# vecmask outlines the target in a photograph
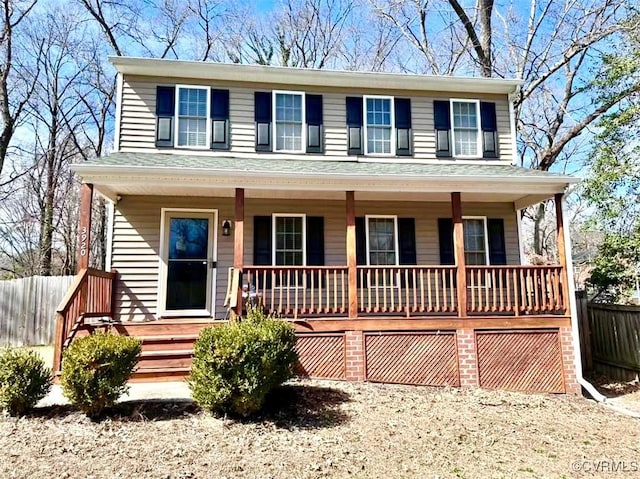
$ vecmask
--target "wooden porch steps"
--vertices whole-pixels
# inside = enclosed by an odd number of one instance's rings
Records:
[[[131,380],[135,382],[152,381],[182,380],[189,374],[193,355],[194,344],[201,330],[215,323],[210,320],[206,320],[195,318],[177,318],[175,319],[162,319],[142,323],[126,322],[113,324],[113,331],[119,334],[126,335],[138,338],[142,343],[142,352],[139,357],[137,368]]]

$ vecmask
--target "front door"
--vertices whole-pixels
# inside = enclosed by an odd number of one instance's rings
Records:
[[[216,233],[217,211],[189,210],[163,210],[164,232],[163,236],[162,275],[163,289],[159,297],[161,316],[213,316],[216,262]]]

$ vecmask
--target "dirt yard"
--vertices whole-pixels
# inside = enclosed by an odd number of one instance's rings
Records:
[[[242,421],[214,418],[187,402],[123,403],[110,417],[95,423],[67,407],[44,408],[28,418],[0,420],[0,478],[322,478],[327,477],[406,478],[455,477],[459,478],[640,477],[640,420],[624,417],[588,400],[569,397],[478,391],[461,391],[402,386],[346,383],[322,381],[302,381],[285,386],[270,401],[268,410],[258,418]],[[621,472],[601,475],[592,471],[616,468]]]

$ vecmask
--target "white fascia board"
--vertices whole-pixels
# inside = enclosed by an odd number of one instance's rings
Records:
[[[108,59],[121,74],[148,76],[161,76],[165,78],[187,78],[238,82],[269,83],[284,85],[371,89],[384,90],[430,91],[501,94],[512,94],[523,84],[522,80],[512,79],[480,78],[408,74],[308,69],[257,65],[247,65],[223,63],[129,57],[116,56]]]
[[[76,164],[73,168],[86,182],[104,184],[116,189],[117,185],[141,183],[148,184],[204,184],[212,186],[242,187],[246,188],[297,189],[301,188],[326,191],[347,190],[370,191],[383,191],[448,192],[452,191],[471,192],[492,192],[532,194],[552,194],[565,191],[568,185],[576,181],[574,177],[558,176],[531,177],[495,176],[395,176],[371,175],[345,175],[321,173],[306,174],[298,172],[292,173],[267,173],[257,174],[247,171],[245,175],[241,171],[210,170],[166,167],[160,168],[102,166],[82,164]]]

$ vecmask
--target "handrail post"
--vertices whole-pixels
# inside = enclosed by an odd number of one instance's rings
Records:
[[[462,318],[467,318],[467,295],[466,268],[464,250],[464,233],[462,215],[461,195],[460,192],[452,192],[451,197],[454,237],[454,251],[455,263],[457,267],[457,277],[456,286],[458,309],[458,316]]]
[[[348,294],[349,302],[348,315],[349,319],[356,319],[358,315],[357,290],[357,271],[356,248],[355,206],[355,195],[354,191],[346,191],[346,245],[347,255],[348,277]]]

